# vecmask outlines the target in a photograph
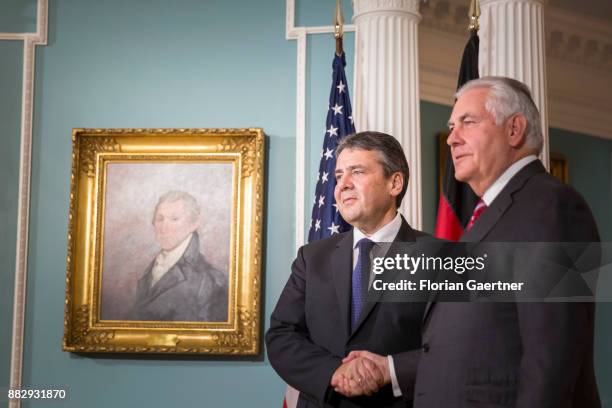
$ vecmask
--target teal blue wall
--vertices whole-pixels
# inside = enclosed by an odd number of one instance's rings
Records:
[[[334,15],[335,1],[307,0],[296,0],[296,7],[295,26],[324,26],[331,25],[334,20]],[[353,10],[351,0],[341,0],[341,2],[345,24],[351,24]]]
[[[71,129],[75,127],[262,127],[267,135],[267,171],[263,316],[266,321],[287,278],[294,253],[294,162],[296,44],[285,39],[285,1],[281,0],[261,2],[193,1],[73,1],[49,2],[49,44],[37,51],[30,244],[24,385],[68,387],[69,399],[62,403],[47,405],[69,407],[182,406],[234,407],[255,401],[257,406],[280,406],[285,387],[266,360],[244,361],[195,360],[183,359],[96,358],[61,352],[68,204],[71,149]]]
[[[10,351],[11,343],[15,258],[18,202],[19,160],[20,134],[23,47],[22,42],[14,41],[0,41],[0,108],[0,257],[0,328],[0,388],[9,382]]]
[[[227,407],[248,405],[266,407],[279,407],[285,387],[264,357],[258,360],[222,361],[218,359],[139,358],[134,356],[98,358],[61,352],[65,272],[66,240],[72,127],[263,127],[267,135],[267,171],[263,315],[267,329],[269,315],[288,276],[290,264],[294,256],[295,106],[296,43],[285,39],[285,0],[234,3],[220,0],[141,1],[50,0],[49,21],[49,44],[37,50],[28,295],[24,373],[24,385],[68,388],[69,399],[61,403],[45,402],[45,406],[77,407],[144,406],[204,406]],[[611,239],[610,142],[552,130],[551,137],[552,150],[567,154],[573,184],[583,193],[593,208],[605,238]],[[308,219],[316,169],[324,131],[334,45],[331,35],[310,35],[307,53],[307,176],[305,207]],[[19,81],[10,83],[8,72],[21,71],[21,50],[0,41],[3,65],[0,74],[0,127],[2,142],[0,165],[15,168],[19,120],[10,115],[10,108],[19,112]],[[437,201],[437,152],[435,135],[444,129],[451,108],[422,101],[424,230],[433,231]],[[14,241],[9,213],[16,210],[16,175],[1,167],[0,180],[7,207],[0,207],[1,239]],[[330,24],[332,2],[324,0],[298,0],[296,24],[323,25]],[[612,310],[598,307],[597,361],[612,361],[611,352],[604,341],[612,336]],[[598,362],[598,373],[603,395],[612,400],[612,368]],[[21,28],[31,23],[31,6],[21,7],[17,0],[11,1]],[[348,84],[353,91],[353,34],[346,34]],[[0,368],[7,373],[8,363],[0,359]],[[3,256],[0,260],[10,266],[15,261]],[[4,16],[0,23],[16,21]],[[11,316],[2,310],[0,318]],[[349,1],[344,0],[347,15]]]
[[[11,32],[15,33],[36,32],[37,0],[2,0],[0,3],[0,32]]]

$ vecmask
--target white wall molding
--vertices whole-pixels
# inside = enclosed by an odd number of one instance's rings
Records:
[[[315,34],[330,34],[334,32],[334,26],[314,26],[310,27],[302,26],[295,27],[295,0],[286,0],[286,40],[297,40],[296,95],[296,138],[295,163],[296,167],[295,208],[295,235],[296,249],[303,245],[305,241],[304,221],[305,217],[305,207],[304,203],[305,195],[305,182],[306,178],[305,169],[306,141],[306,66],[307,62],[306,57],[308,35]],[[353,32],[355,29],[354,25],[344,25],[344,32]],[[334,11],[330,8],[330,14]]]
[[[612,25],[601,20],[544,4],[544,17],[545,21],[549,126],[612,139],[612,118],[607,107],[612,106],[612,93],[601,90],[612,89]],[[420,77],[422,99],[436,103],[452,105],[461,55],[468,36],[467,2],[462,0],[429,0],[421,6],[422,21],[419,25]]]
[[[0,40],[23,41],[23,62],[22,101],[20,147],[18,209],[14,294],[13,302],[13,317],[10,380],[10,389],[22,389],[23,354],[26,294],[28,242],[30,195],[32,139],[32,129],[35,63],[35,46],[47,44],[48,0],[38,0],[37,5],[37,33],[0,33]],[[8,402],[10,408],[17,408],[21,407],[20,400],[12,400]]]

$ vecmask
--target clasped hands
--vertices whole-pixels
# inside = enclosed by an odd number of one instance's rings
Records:
[[[391,382],[387,357],[383,356],[367,351],[351,351],[349,355],[342,360],[342,364],[334,373],[331,380],[331,385],[335,391],[348,397],[364,395],[369,396],[375,393],[383,386]]]

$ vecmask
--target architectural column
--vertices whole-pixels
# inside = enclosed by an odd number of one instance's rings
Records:
[[[418,65],[418,24],[421,18],[418,9],[420,0],[353,0],[354,12],[353,21],[356,27],[354,112],[355,124],[357,131],[370,130],[381,131],[395,136],[403,146],[410,168],[410,177],[408,191],[403,201],[402,212],[410,224],[415,228],[421,229],[422,225],[420,119]]]
[[[480,26],[480,38],[479,71],[481,77],[491,75],[512,77],[525,83],[531,90],[534,101],[541,113],[544,142],[543,149],[540,157],[547,168],[549,167],[549,148],[547,94],[545,40],[544,19],[544,5],[548,0],[480,0],[481,9]]]

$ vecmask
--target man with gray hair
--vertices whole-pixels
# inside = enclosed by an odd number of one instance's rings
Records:
[[[414,394],[414,408],[506,407],[529,408],[596,408],[600,405],[593,363],[594,303],[494,303],[445,303],[432,300],[425,309],[422,350],[406,354],[395,362],[398,378],[417,377],[413,389],[410,381],[399,383],[404,396]],[[522,82],[502,77],[486,77],[466,83],[456,94],[457,99],[448,124],[450,131],[447,142],[450,147],[457,180],[467,183],[481,199],[462,237],[461,242],[600,242],[597,226],[588,205],[578,192],[549,175],[537,157],[543,145],[540,117],[529,90]],[[353,351],[348,358],[366,358],[383,368],[385,361],[381,356],[367,351]]]
[[[211,266],[200,252],[199,237],[197,231],[201,221],[200,207],[194,196],[182,191],[169,191],[160,197],[154,211],[152,223],[154,227],[156,240],[161,250],[138,282],[136,298],[132,311],[132,320],[177,321],[227,321],[228,296],[227,275]]]
[[[562,407],[591,408],[600,407],[593,362],[594,303],[519,302],[515,303],[432,303],[427,307],[423,340],[425,346],[419,363],[415,392],[415,407],[507,406],[525,408]],[[501,77],[487,77],[467,82],[457,93],[457,99],[448,123],[450,131],[447,142],[450,147],[457,180],[468,183],[480,200],[462,238],[461,242],[599,242],[600,238],[594,218],[586,202],[578,192],[551,176],[537,157],[543,145],[540,116],[526,85],[513,79]]]

